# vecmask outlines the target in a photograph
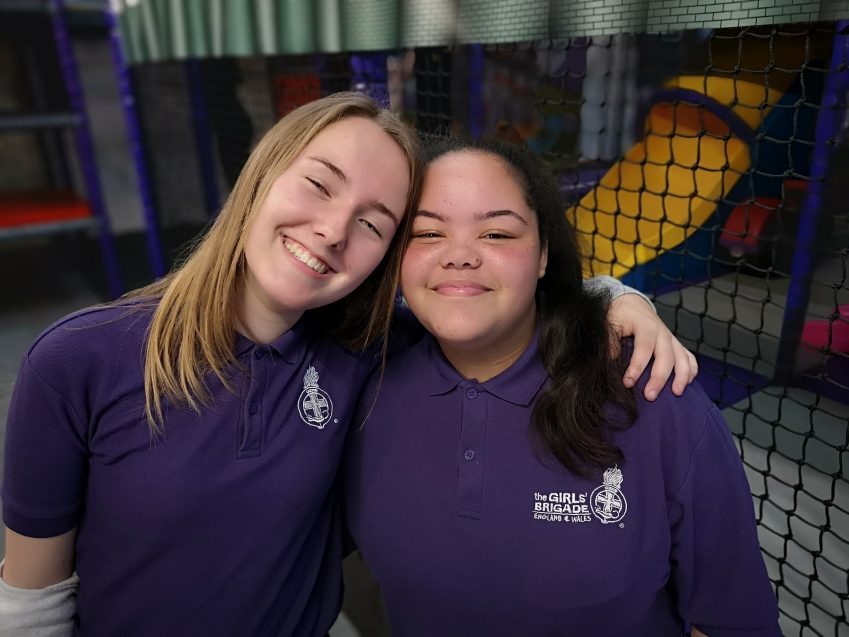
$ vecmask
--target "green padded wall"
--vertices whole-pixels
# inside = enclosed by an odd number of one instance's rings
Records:
[[[394,49],[400,46],[399,37],[399,4],[398,0],[342,0],[343,47],[349,51],[380,50]]]
[[[536,0],[462,0],[459,7],[457,40],[462,43],[491,43],[524,41],[544,39],[548,37],[549,9],[548,2]]]
[[[849,18],[849,0],[515,0],[225,0],[118,0],[119,22],[128,59],[132,63],[191,57],[245,56],[323,52],[385,50],[464,43],[487,43],[517,42],[592,35],[673,31],[837,20]]]
[[[454,0],[406,0],[403,4],[403,9],[400,13],[400,36],[404,47],[412,48],[419,47],[440,46],[453,41],[458,19],[456,5]]]

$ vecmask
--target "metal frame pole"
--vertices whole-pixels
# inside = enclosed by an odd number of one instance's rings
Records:
[[[99,242],[105,268],[109,293],[113,297],[119,296],[123,291],[116,251],[111,230],[111,226],[104,204],[98,173],[96,156],[93,144],[85,102],[79,78],[77,66],[65,20],[63,0],[50,0],[48,7],[53,35],[56,45],[62,74],[70,107],[80,117],[75,134],[80,159],[82,175],[85,183],[87,198],[92,211],[99,223]]]
[[[821,210],[825,186],[825,179],[836,136],[845,115],[845,97],[849,88],[849,20],[837,21],[831,60],[816,125],[815,142],[811,164],[809,188],[801,211],[796,246],[791,267],[791,279],[787,295],[774,378],[775,382],[781,385],[790,384],[794,375],[794,368],[811,292],[811,285],[817,261],[815,252],[817,241],[821,239],[821,229],[824,217],[829,212]]]
[[[121,98],[141,200],[149,264],[154,277],[159,278],[165,274],[165,268],[158,228],[158,217],[153,199],[151,183],[144,155],[141,129],[131,80],[121,42],[116,17],[112,5],[105,12],[109,32],[110,46]]]

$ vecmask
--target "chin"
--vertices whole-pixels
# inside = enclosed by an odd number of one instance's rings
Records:
[[[348,295],[351,290],[321,290],[311,293],[307,291],[297,300],[300,306],[305,310],[317,309],[334,303],[342,299]]]
[[[458,326],[441,326],[429,330],[440,342],[459,350],[472,350],[484,348],[491,338],[486,330],[475,329],[471,329],[466,325]]]

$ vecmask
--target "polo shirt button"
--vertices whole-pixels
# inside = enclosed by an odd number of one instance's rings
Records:
[[[258,404],[253,402],[250,406],[249,411],[250,415],[256,415],[259,410]]]
[[[464,452],[464,456],[465,460],[470,461],[474,459],[475,457],[475,451],[472,449],[468,449]],[[475,390],[470,390],[473,391]]]
[[[471,389],[467,389],[466,394],[467,398],[472,399],[476,398],[478,395],[478,391],[474,388],[469,388]]]
[[[258,348],[255,352],[255,358],[258,360],[262,359],[265,355],[265,353],[264,349],[260,349]]]

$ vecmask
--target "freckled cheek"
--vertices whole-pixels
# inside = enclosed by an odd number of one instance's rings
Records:
[[[418,246],[411,244],[407,249],[402,263],[401,274],[401,284],[408,294],[413,288],[425,286],[430,275],[438,263],[438,257],[435,250],[426,246]]]
[[[540,253],[537,248],[530,246],[518,246],[512,247],[502,246],[500,250],[489,255],[487,260],[493,272],[497,272],[503,285],[511,287],[525,287],[532,286],[534,290],[538,276]]]

